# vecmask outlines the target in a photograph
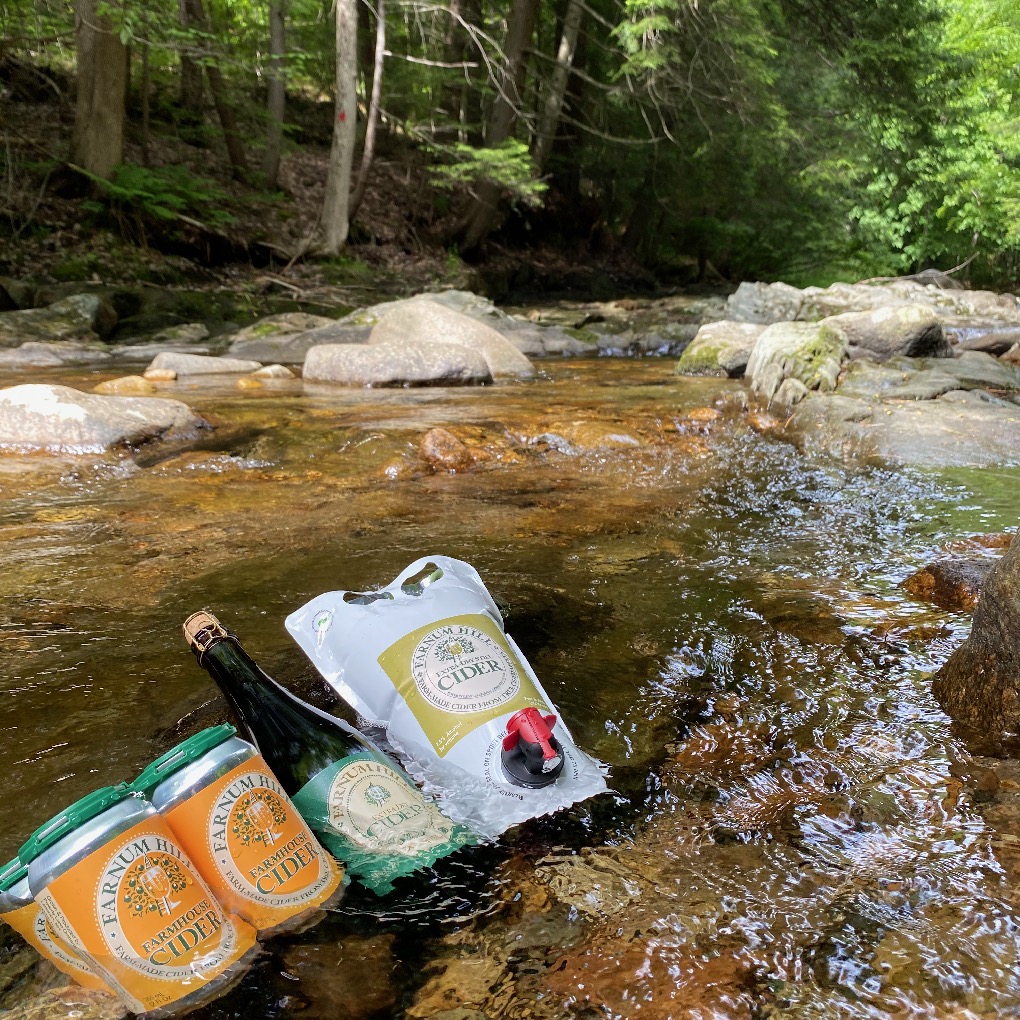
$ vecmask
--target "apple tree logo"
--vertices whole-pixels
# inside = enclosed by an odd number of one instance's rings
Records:
[[[170,916],[174,908],[180,905],[180,900],[173,901],[173,897],[186,889],[191,881],[185,869],[172,855],[161,853],[144,854],[132,868],[126,879],[124,894],[124,903],[134,917],[140,917],[155,911],[159,916]]]
[[[256,843],[267,847],[274,846],[281,833],[274,830],[285,824],[288,816],[283,802],[273,792],[264,789],[255,791],[238,801],[233,810],[231,831],[246,848]]]
[[[435,652],[436,658],[443,662],[459,662],[461,657],[475,651],[475,644],[469,639],[464,637],[450,639],[436,645]]]
[[[378,807],[384,804],[392,795],[382,786],[378,784],[372,784],[365,790],[364,797],[367,802],[374,807]]]

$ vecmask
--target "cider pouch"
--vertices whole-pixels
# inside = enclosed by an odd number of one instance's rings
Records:
[[[367,593],[340,591],[322,594],[288,617],[285,626],[328,682],[369,724],[380,727],[413,776],[437,797],[445,813],[479,833],[493,838],[514,824],[557,810],[607,790],[603,768],[578,748],[523,653],[504,629],[502,616],[476,571],[468,564],[442,555],[417,559],[387,587]]]

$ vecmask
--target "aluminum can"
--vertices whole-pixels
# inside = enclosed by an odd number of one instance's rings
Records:
[[[344,895],[343,872],[333,857],[324,850],[255,747],[237,736],[236,728],[228,724],[202,731],[157,759],[130,785],[145,795],[161,814],[178,841],[225,908],[248,921],[262,936],[304,928],[324,917],[324,908],[335,906]]]
[[[108,986],[72,948],[54,935],[42,911],[31,894],[28,881],[28,867],[17,857],[0,869],[0,918],[23,937],[25,941],[59,969],[84,987],[110,993]]]
[[[29,888],[55,933],[93,967],[134,1012],[153,1020],[192,1008],[223,993],[241,977],[258,950],[254,930],[244,921],[225,913],[162,817],[150,803],[123,784],[100,789],[70,806],[40,827],[18,853],[28,867]]]

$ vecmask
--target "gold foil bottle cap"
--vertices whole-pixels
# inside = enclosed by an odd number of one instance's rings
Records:
[[[188,617],[183,625],[184,638],[199,657],[217,640],[228,637],[228,633],[213,614],[206,610],[201,610]]]

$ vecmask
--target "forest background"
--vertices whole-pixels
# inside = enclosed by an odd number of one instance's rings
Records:
[[[637,277],[669,283],[780,279],[799,285],[956,267],[972,284],[1014,288],[1020,261],[1020,4],[1013,0],[576,0],[20,0],[0,3],[0,194],[0,272],[22,277],[43,268],[59,279],[94,278],[97,271],[167,281],[167,262],[153,263],[152,252],[203,265],[245,262],[282,270],[301,260],[368,269],[427,252],[455,267],[515,252],[519,260],[608,261]]]

